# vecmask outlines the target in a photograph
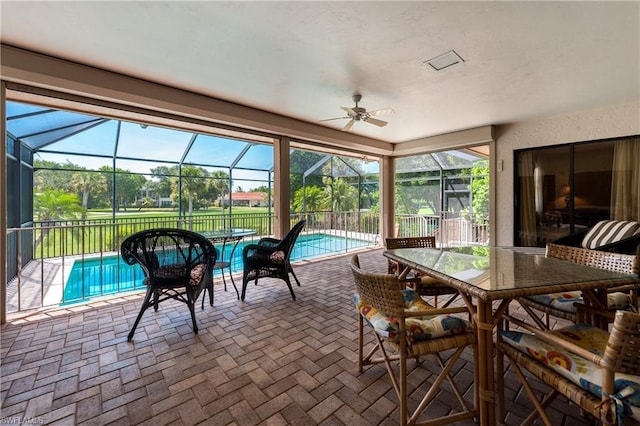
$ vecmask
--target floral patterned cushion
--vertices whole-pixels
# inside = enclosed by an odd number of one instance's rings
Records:
[[[153,274],[155,278],[164,281],[169,282],[173,280],[184,279],[186,274],[186,267],[182,265],[173,264],[175,265],[166,265],[155,269]],[[196,265],[191,269],[189,283],[191,285],[197,285],[201,282],[202,276],[205,270],[205,263],[201,263]],[[148,285],[148,278],[143,281]]]
[[[200,263],[193,267],[190,274],[190,284],[193,285],[197,285],[201,282],[203,274],[204,274],[205,270],[205,265],[204,263]]]
[[[406,319],[407,339],[410,343],[459,334],[472,331],[472,327],[469,321],[450,315],[429,315]],[[399,343],[398,331],[399,327],[399,322],[397,318],[390,317],[374,308],[361,299],[358,294],[354,294],[354,303],[359,312],[378,334],[392,342]],[[434,309],[421,299],[415,291],[408,289],[401,291],[406,311],[411,311]]]
[[[570,291],[570,292],[546,294],[542,295],[529,296],[529,298],[537,302],[565,312],[573,313],[577,312],[574,303],[583,303],[583,299],[581,291]],[[608,305],[611,310],[621,310],[628,309],[632,303],[629,295],[621,292],[612,292],[607,295]]]
[[[280,250],[276,251],[274,251],[269,257],[270,261],[277,264],[283,264],[285,261],[286,256],[285,255],[284,251]]]
[[[569,352],[559,346],[544,342],[531,334],[511,331],[502,331],[501,335],[505,343],[528,355],[599,398],[603,395],[601,389],[602,368],[579,356]],[[592,353],[599,355],[604,353],[609,335],[606,331],[584,324],[577,324],[570,327],[549,332]],[[640,377],[616,372],[615,379],[615,390],[620,396],[622,403],[620,409],[624,410],[624,414],[640,420]]]

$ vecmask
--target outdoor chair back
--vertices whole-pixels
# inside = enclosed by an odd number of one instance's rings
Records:
[[[200,294],[206,287],[209,291],[211,304],[213,304],[213,268],[218,254],[217,250],[210,241],[199,234],[187,230],[177,229],[160,228],[147,230],[138,232],[126,238],[122,243],[120,252],[123,259],[129,265],[139,264],[144,272],[144,283],[148,288],[138,315],[128,336],[130,342],[145,310],[152,306],[157,312],[159,303],[168,299],[173,299],[187,304],[191,316],[193,331],[198,332],[194,309],[195,303]]]
[[[546,256],[597,268],[636,275],[640,274],[640,256],[628,254],[623,254],[548,243],[546,250]],[[523,297],[517,299],[520,304],[540,328],[550,329],[550,317],[560,318],[574,322],[578,322],[578,313],[576,305],[584,302],[582,292],[578,291]],[[609,289],[607,296],[607,307],[612,313],[617,310],[638,310],[638,284],[632,284]],[[543,314],[543,319],[539,316],[536,312]]]
[[[448,295],[450,296],[446,302],[440,307],[447,307],[454,301],[458,294],[457,290],[437,279],[413,271],[403,279],[407,286],[417,291],[420,296],[429,297],[433,297],[434,307],[439,307],[438,297]],[[436,240],[434,236],[421,236],[419,237],[410,237],[386,238],[386,249],[411,248],[436,248]],[[388,258],[388,272],[391,274],[400,275],[405,266],[398,263]]]
[[[248,282],[253,280],[256,286],[258,279],[268,277],[277,278],[286,282],[294,301],[296,299],[289,276],[290,273],[294,278],[299,287],[300,283],[294,272],[290,262],[291,255],[296,241],[305,225],[306,220],[299,220],[281,240],[269,237],[262,237],[257,244],[250,244],[244,247],[242,256],[244,267],[243,280],[241,296],[241,300],[245,300],[246,289]]]

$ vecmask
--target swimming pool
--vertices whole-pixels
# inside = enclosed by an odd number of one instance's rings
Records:
[[[61,304],[69,304],[81,302],[97,297],[144,289],[143,279],[144,275],[140,265],[128,265],[117,255],[95,257],[75,260],[64,288]],[[297,240],[292,253],[292,260],[310,259],[332,254],[342,253],[354,249],[372,245],[371,241],[353,238],[348,238],[327,234],[320,233],[316,234],[301,235]],[[245,245],[253,243],[247,240],[239,243],[231,262],[232,273],[242,272],[242,250]],[[229,259],[233,246],[228,244],[225,247],[224,260]],[[221,270],[215,270],[215,276],[220,276]],[[216,248],[221,251],[223,246],[216,244]]]

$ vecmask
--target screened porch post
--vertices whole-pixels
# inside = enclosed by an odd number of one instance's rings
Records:
[[[394,157],[386,156],[382,156],[380,162],[380,175],[379,179],[380,195],[380,212],[379,225],[380,229],[381,243],[384,245],[385,238],[394,236],[393,232],[395,221],[395,167],[396,161]]]
[[[274,206],[274,213],[275,219],[273,233],[276,238],[281,238],[287,233],[290,228],[290,138],[283,136],[274,140],[274,186],[277,188]]]
[[[0,259],[7,259],[7,215],[3,212],[7,212],[7,174],[3,171],[0,175],[0,211],[4,213],[0,215]],[[6,86],[5,81],[0,81],[0,132],[3,136],[0,141],[0,158],[1,170],[6,171],[7,167],[6,122]],[[2,278],[2,285],[0,285],[0,324],[6,323],[6,295],[7,269],[6,260],[0,263],[0,275]]]
[[[274,179],[274,172],[273,168],[269,171],[268,186],[268,199],[267,203],[268,207],[268,230],[270,231],[272,228],[272,216],[274,200],[273,194],[272,183]]]

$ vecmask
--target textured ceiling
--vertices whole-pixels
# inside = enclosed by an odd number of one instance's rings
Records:
[[[1,38],[4,43],[103,68],[312,122],[345,115],[339,106],[352,106],[351,94],[358,91],[364,96],[360,105],[368,109],[394,108],[395,115],[380,117],[390,122],[384,129],[360,121],[351,129],[355,133],[394,143],[492,124],[509,123],[636,101],[640,98],[640,2],[302,2],[1,2]],[[453,48],[466,61],[436,73],[422,63]],[[346,119],[322,123],[340,129]]]

